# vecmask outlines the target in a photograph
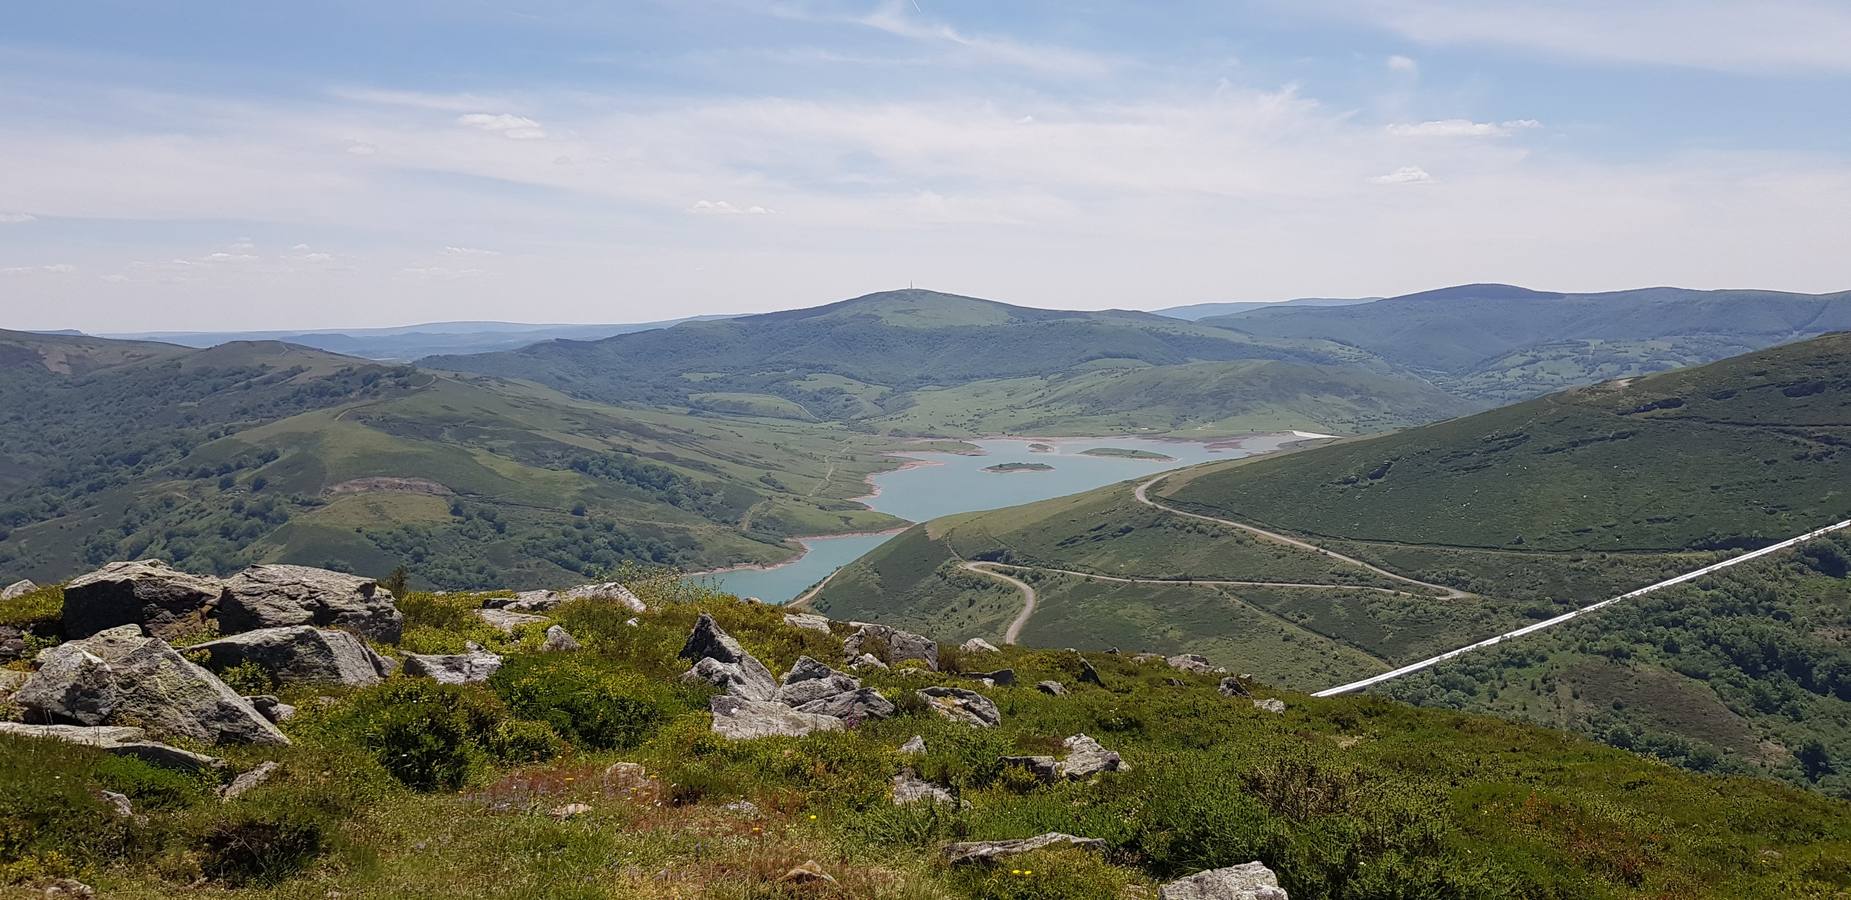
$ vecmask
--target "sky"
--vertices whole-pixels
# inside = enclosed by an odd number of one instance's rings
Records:
[[[1663,284],[1824,292],[1851,287],[1851,4],[1836,0],[1182,0],[1167,2],[936,0],[328,0],[309,4],[63,0],[11,6],[0,34],[0,327],[114,331],[358,327],[449,320],[612,323],[808,306],[908,284],[1041,307],[1148,309],[1204,301],[1388,295],[1481,280],[1576,292]]]

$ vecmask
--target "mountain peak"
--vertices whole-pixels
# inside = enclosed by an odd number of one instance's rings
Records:
[[[1559,299],[1567,295],[1561,293],[1538,291],[1514,285],[1498,283],[1474,283],[1443,288],[1393,297],[1390,301],[1419,300],[1476,300]]]

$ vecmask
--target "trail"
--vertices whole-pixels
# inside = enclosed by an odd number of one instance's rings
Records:
[[[1188,512],[1165,505],[1148,497],[1147,490],[1172,473],[1164,473],[1139,484],[1134,492],[1135,499],[1140,503],[1171,514],[1239,529],[1269,540],[1317,553],[1342,562],[1359,567],[1392,580],[1440,592],[1445,599],[1460,599],[1473,596],[1467,592],[1446,586],[1422,581],[1392,572],[1377,566],[1314,544],[1241,522]]]
[[[1362,690],[1380,683],[1422,670],[1470,652],[1555,626],[1614,604],[1639,597],[1687,582],[1705,575],[1801,544],[1832,532],[1851,527],[1851,520],[1845,520],[1760,549],[1717,563],[1542,621],[1365,679],[1317,692],[1314,696],[1325,697]]]
[[[1006,644],[1016,643],[1020,633],[1032,616],[1037,605],[1038,595],[1032,586],[1019,579],[988,567],[1026,568],[993,563],[967,561],[960,564],[960,568],[992,577],[1009,583],[1022,592],[1024,599],[1023,608],[1007,627],[1004,638]]]

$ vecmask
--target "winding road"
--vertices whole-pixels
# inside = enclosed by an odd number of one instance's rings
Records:
[[[1021,580],[991,568],[1028,568],[995,563],[965,561],[959,566],[963,569],[996,578],[1012,585],[1022,592],[1024,599],[1023,608],[1011,622],[1005,631],[1004,640],[1008,645],[1016,643],[1020,633],[1032,616],[1036,608],[1038,597],[1037,593],[1032,586]]]

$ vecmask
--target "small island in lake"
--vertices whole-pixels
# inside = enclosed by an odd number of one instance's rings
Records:
[[[1054,448],[1051,444],[1037,442],[1028,444],[1028,448],[1029,452],[1042,453],[1052,452]]]
[[[1083,450],[1080,455],[1154,461],[1173,461],[1175,457],[1149,450],[1106,447]]]
[[[1052,471],[1054,466],[1044,463],[1009,462],[990,466],[982,470],[986,472],[998,473],[1031,472]]]

